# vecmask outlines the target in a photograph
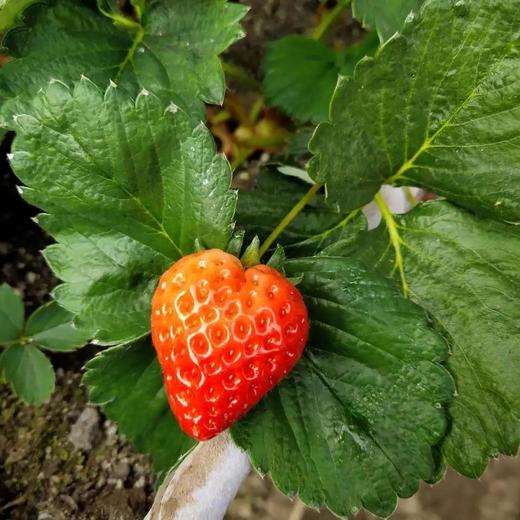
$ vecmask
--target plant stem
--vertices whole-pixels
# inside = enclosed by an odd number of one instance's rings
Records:
[[[136,29],[137,27],[136,33],[131,46],[124,60],[120,65],[115,79],[116,82],[119,81],[124,70],[130,61],[133,60],[134,55],[137,48],[143,41],[145,32],[143,27],[139,24],[135,24]]]
[[[222,65],[224,72],[227,76],[231,77],[245,85],[257,91],[261,91],[261,84],[244,68],[235,64],[230,63],[222,60]]]
[[[414,195],[410,187],[406,185],[403,189],[406,197],[409,203],[414,207],[418,204],[418,200],[417,199]]]
[[[316,182],[308,191],[293,207],[281,221],[271,233],[261,246],[259,252],[261,258],[266,253],[269,248],[283,231],[289,225],[305,206],[319,190],[324,185]]]
[[[30,338],[28,337],[22,336],[13,340],[5,341],[4,341],[0,344],[0,348],[7,348],[13,345],[20,344],[18,345],[22,345],[27,344]]]
[[[249,117],[251,124],[255,124],[257,121],[264,107],[264,99],[262,95],[260,95],[256,100],[253,105],[250,112]]]
[[[233,172],[238,168],[252,155],[255,150],[254,148],[249,148],[247,149],[243,148],[245,149],[240,149],[235,155],[232,161],[231,162],[231,168]]]
[[[221,111],[211,118],[211,122],[214,124],[218,124],[223,123],[227,121],[232,117],[230,113],[225,110]]]
[[[404,260],[402,254],[401,247],[404,243],[399,233],[397,224],[394,217],[381,193],[377,193],[374,198],[381,212],[383,221],[384,221],[389,235],[390,243],[394,250],[395,260],[393,272],[397,269],[399,272],[404,296],[408,298],[409,292],[409,287],[405,277],[404,266]]]
[[[350,4],[352,0],[339,0],[336,6],[325,14],[322,18],[319,24],[313,31],[311,34],[311,38],[317,40],[321,40],[326,34],[330,29],[334,23],[341,14]]]

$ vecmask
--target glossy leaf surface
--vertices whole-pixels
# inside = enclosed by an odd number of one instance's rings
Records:
[[[416,491],[420,480],[432,478],[436,466],[433,448],[443,437],[447,423],[443,404],[451,398],[453,386],[450,376],[440,364],[447,356],[447,345],[429,326],[423,311],[398,293],[392,284],[377,274],[372,274],[350,259],[336,257],[320,257],[289,261],[284,265],[289,276],[304,274],[299,287],[305,299],[311,319],[311,336],[303,358],[293,371],[251,412],[231,430],[238,445],[247,449],[256,468],[263,473],[269,472],[277,487],[289,495],[298,494],[305,503],[317,507],[324,503],[337,514],[347,516],[362,507],[381,516],[388,516],[395,508],[397,496],[409,496]]]
[[[431,0],[426,2],[418,15],[408,19],[401,36],[391,39],[372,59],[361,61],[352,80],[343,80],[337,87],[332,106],[332,123],[322,123],[310,144],[315,156],[310,163],[310,173],[316,180],[327,183],[331,201],[336,202],[345,210],[356,208],[370,201],[383,183],[395,183],[422,186],[479,213],[507,220],[520,221],[520,170],[518,100],[520,71],[517,46],[519,37],[520,1],[468,0],[457,2]]]
[[[194,250],[196,239],[208,247],[225,247],[231,233],[236,196],[230,189],[230,168],[224,157],[215,154],[214,145],[207,129],[201,124],[194,128],[189,116],[173,105],[166,107],[154,96],[143,92],[135,101],[113,85],[104,93],[85,78],[72,91],[56,81],[35,100],[31,114],[21,114],[15,118],[18,136],[14,143],[11,163],[15,172],[25,185],[24,198],[48,213],[39,217],[40,224],[58,240],[46,250],[45,254],[53,269],[64,282],[55,292],[58,303],[77,316],[78,326],[91,332],[98,341],[109,344],[146,335],[149,330],[150,297],[158,277],[173,261]]]

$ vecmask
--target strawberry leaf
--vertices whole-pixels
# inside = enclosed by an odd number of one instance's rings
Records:
[[[17,136],[13,145],[11,163],[15,172],[25,185],[22,195],[31,203],[43,209],[48,214],[40,216],[40,223],[58,242],[46,250],[45,254],[54,271],[66,283],[56,289],[55,296],[59,304],[77,316],[77,326],[90,332],[99,342],[109,344],[135,339],[148,333],[151,295],[158,276],[174,261],[194,250],[196,238],[207,247],[225,247],[231,235],[236,196],[229,188],[231,175],[229,165],[224,157],[215,154],[214,143],[207,129],[201,124],[194,128],[190,117],[174,105],[166,107],[154,96],[143,91],[135,101],[113,84],[104,94],[86,78],[72,90],[56,81],[36,98],[30,110],[15,117]]]
[[[11,386],[16,395],[29,404],[35,405],[39,405],[48,401],[54,389],[55,381],[55,375],[51,364],[47,357],[37,348],[32,345],[26,345],[17,344],[7,347],[0,357],[0,372],[4,378]]]
[[[78,81],[84,74],[104,89],[111,79],[121,84],[135,96],[143,87],[156,93],[167,103],[172,101],[202,119],[205,115],[202,101],[221,104],[224,94],[224,77],[218,55],[242,34],[239,23],[247,8],[221,0],[163,0],[152,2],[142,15],[142,26],[128,19],[128,26],[121,26],[99,12],[73,0],[49,0],[46,5],[39,6],[28,19],[26,27],[9,33],[5,43],[8,53],[15,58],[0,70],[0,102],[16,97],[23,101],[30,100],[35,93],[52,79],[58,79],[68,84]],[[12,126],[8,116],[13,110],[11,100],[3,110],[6,125]]]
[[[372,54],[377,48],[377,39],[369,35],[366,41],[353,45],[344,51],[337,51],[322,42],[298,35],[291,35],[275,41],[268,47],[264,63],[264,89],[268,102],[301,121],[323,121],[328,118],[330,101],[340,73],[343,74],[352,73],[355,64],[367,54]]]
[[[289,114],[302,121],[322,121],[327,119],[330,100],[337,81],[340,68],[336,51],[324,43],[300,35],[291,35],[273,42],[268,47],[264,63],[264,79],[263,83],[267,101],[273,105],[279,107]]]
[[[386,0],[382,2],[379,0],[353,0],[352,4],[353,16],[362,22],[363,26],[368,27],[376,28],[380,38],[381,42],[385,41],[401,28],[406,17],[412,11],[417,11],[423,2],[423,0]]]
[[[55,302],[51,302],[38,308],[29,318],[26,323],[24,336],[32,343],[49,350],[54,351],[67,351],[74,350],[83,346],[88,342],[89,337],[86,332],[76,328],[72,323],[73,315],[61,307]]]
[[[332,122],[321,124],[309,146],[315,155],[310,164],[310,175],[317,180],[327,183],[331,201],[336,202],[346,211],[369,202],[384,182],[422,186],[482,214],[512,221],[520,221],[520,150],[518,143],[520,120],[517,116],[520,69],[518,50],[518,27],[520,23],[520,1],[468,0],[461,2],[427,1],[417,16],[408,18],[401,36],[393,38],[383,46],[374,59],[363,60],[358,66],[353,79],[339,82],[332,105]]]
[[[88,387],[91,402],[100,405],[108,417],[117,422],[120,432],[133,441],[138,450],[152,455],[155,472],[165,473],[184,455],[195,445],[195,441],[182,432],[170,410],[160,368],[153,348],[148,337],[132,344],[110,348],[102,352],[87,363],[83,381]]]
[[[2,284],[0,287],[0,343],[13,341],[18,339],[22,332],[24,324],[24,306],[23,301],[19,294],[7,284]]]
[[[453,383],[448,373],[440,364],[448,354],[446,343],[430,328],[422,309],[400,296],[392,283],[368,271],[349,259],[337,257],[318,257],[287,261],[285,266],[288,276],[303,275],[299,288],[305,298],[311,321],[311,334],[305,354],[294,370],[251,412],[231,430],[237,444],[248,450],[254,465],[262,473],[269,472],[277,487],[289,495],[298,494],[305,503],[314,507],[324,504],[337,514],[346,516],[363,507],[381,516],[387,516],[395,509],[397,496],[409,496],[416,492],[421,479],[430,479],[436,471],[436,453],[434,447],[444,436],[447,424],[445,411],[442,406],[452,397]]]
[[[520,444],[520,419],[518,413],[520,398],[520,380],[518,376],[520,364],[520,309],[518,305],[518,296],[520,289],[520,230],[516,226],[505,224],[470,214],[446,202],[438,201],[417,206],[411,213],[396,218],[401,237],[404,271],[413,299],[428,311],[445,337],[449,339],[452,353],[447,366],[456,380],[458,395],[450,407],[452,427],[442,447],[444,459],[462,474],[472,477],[481,476],[489,459],[500,454],[516,455]],[[366,264],[378,267],[389,274],[393,271],[394,262],[384,228],[360,235],[356,244],[345,249],[343,253],[363,259]]]
[[[286,176],[275,170],[263,169],[255,188],[251,191],[240,192],[237,207],[237,224],[245,228],[249,240],[256,235],[262,240],[266,238],[273,229],[309,189],[310,185],[295,178]],[[317,194],[283,232],[276,241],[284,246],[289,256],[313,255],[330,244],[346,236],[351,237],[358,231],[366,229],[366,222],[363,216],[356,214],[343,214],[336,208],[325,203],[324,198]],[[275,199],[277,204],[272,204]]]

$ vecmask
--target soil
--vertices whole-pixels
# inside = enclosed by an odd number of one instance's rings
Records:
[[[40,407],[28,407],[19,402],[5,385],[0,387],[0,520],[66,520],[70,519],[115,520],[141,519],[150,507],[154,493],[150,461],[117,434],[117,426],[107,420],[100,411],[89,405],[85,390],[80,383],[83,364],[96,352],[96,347],[89,346],[72,355],[58,354],[51,356],[57,375],[57,388],[49,403]],[[481,480],[469,480],[450,472],[443,482],[433,487],[423,485],[419,494],[400,503],[394,518],[398,520],[520,520],[520,462],[512,458],[493,462]],[[37,212],[21,199],[16,189],[17,183],[5,159],[13,136],[9,134],[3,143],[0,164],[0,282],[6,282],[20,290],[29,313],[49,298],[49,293],[57,283],[39,251],[52,241],[31,219]],[[259,77],[259,64],[266,42],[290,33],[303,33],[313,26],[320,3],[316,0],[247,0],[252,9],[244,22],[248,38],[241,41],[228,53],[229,59],[247,68]],[[227,520],[305,520],[334,518],[330,513],[309,511],[298,500],[293,501],[280,494],[269,480],[252,473],[229,509]],[[331,40],[357,39],[361,30],[346,13],[337,31],[330,35]],[[370,516],[360,512],[357,520],[369,520]]]

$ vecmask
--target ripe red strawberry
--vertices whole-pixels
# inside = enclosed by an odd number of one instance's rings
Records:
[[[171,408],[184,431],[198,440],[207,440],[224,430],[250,409],[291,370],[301,355],[308,336],[308,320],[306,307],[298,290],[279,272],[265,265],[245,269],[237,258],[220,250],[215,249],[185,256],[173,265],[162,275],[152,301],[152,337],[163,372],[164,380]]]

